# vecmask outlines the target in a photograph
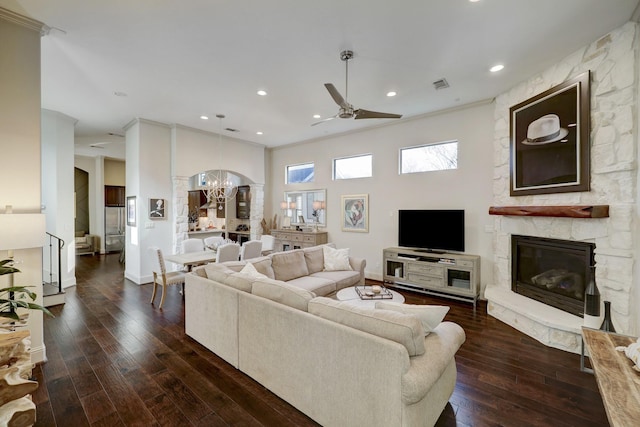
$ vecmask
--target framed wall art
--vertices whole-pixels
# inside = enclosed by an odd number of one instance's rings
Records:
[[[569,192],[590,191],[590,72],[588,71],[576,77],[552,88],[510,108],[510,196]]]
[[[136,200],[136,196],[128,196],[126,199],[126,211],[127,225],[134,227],[136,226],[136,217],[137,213]]]
[[[341,198],[341,205],[343,208],[342,230],[352,232],[368,232],[369,225],[368,220],[368,194],[363,194],[361,195],[343,195]]]
[[[158,199],[151,198],[149,201],[149,219],[165,219],[165,215],[166,201],[163,199]]]

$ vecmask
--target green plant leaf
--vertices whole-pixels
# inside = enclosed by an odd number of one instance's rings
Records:
[[[0,317],[12,319],[18,321],[20,320],[20,318],[18,314],[14,312],[0,312]]]

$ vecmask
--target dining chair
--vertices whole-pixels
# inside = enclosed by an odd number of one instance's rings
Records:
[[[202,239],[194,238],[190,238],[182,241],[182,253],[199,252],[204,251],[204,244]]]
[[[158,284],[162,286],[162,293],[159,308],[162,308],[165,298],[165,288],[170,285],[180,285],[184,286],[185,278],[185,273],[181,271],[167,272],[166,270],[164,258],[161,250],[157,247],[150,247],[149,251],[154,262],[153,275],[153,291],[150,303],[153,304],[155,298]]]
[[[218,245],[220,245],[223,241],[224,243],[224,237],[220,236],[212,236],[204,239],[204,245],[209,248],[216,249]]]
[[[262,242],[262,247],[261,254],[263,255],[267,255],[273,252],[275,244],[275,240],[274,236],[270,235],[262,235],[260,239]]]
[[[240,249],[240,245],[236,243],[229,243],[224,245],[219,246],[216,252],[216,262],[237,261],[239,258]]]
[[[242,246],[240,254],[240,259],[243,260],[260,257],[262,250],[262,240],[252,240],[245,242]]]

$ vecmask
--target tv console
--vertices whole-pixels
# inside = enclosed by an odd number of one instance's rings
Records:
[[[383,249],[383,281],[395,287],[431,295],[439,296],[473,303],[474,310],[475,310],[480,288],[480,256],[465,254],[441,253],[442,254],[426,253],[422,250],[394,247]]]

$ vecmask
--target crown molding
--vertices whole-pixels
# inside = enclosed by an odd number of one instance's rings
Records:
[[[49,27],[43,23],[34,19],[24,16],[12,11],[5,8],[0,7],[0,19],[1,19],[17,24],[34,31],[44,34],[49,31]]]

